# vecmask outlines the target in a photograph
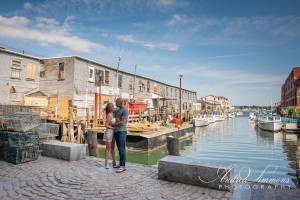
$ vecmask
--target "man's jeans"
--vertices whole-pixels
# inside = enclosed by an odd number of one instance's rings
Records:
[[[120,167],[125,168],[126,154],[125,150],[127,134],[127,131],[118,131],[120,132],[115,132],[114,134],[116,143],[118,148],[120,160]]]

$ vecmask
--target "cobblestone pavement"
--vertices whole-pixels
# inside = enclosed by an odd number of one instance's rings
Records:
[[[294,189],[257,189],[251,186],[245,186],[238,187],[232,193],[193,186],[183,184],[159,180],[157,178],[157,168],[150,167],[137,164],[127,163],[127,170],[121,174],[115,173],[115,169],[111,168],[108,170],[104,168],[104,160],[99,158],[89,157],[83,160],[70,162],[41,156],[39,160],[23,164],[15,165],[0,161],[0,200],[13,199],[71,199],[96,199],[155,199],[176,199],[180,200],[187,199],[222,199],[244,200],[251,199],[256,200],[265,199],[269,200],[278,199],[300,199],[300,189]]]
[[[157,168],[134,164],[127,163],[127,170],[119,174],[112,168],[108,170],[104,168],[104,160],[102,159],[89,157],[83,160],[70,162],[41,156],[39,160],[23,164],[15,165],[0,161],[0,199],[56,199],[139,199],[181,199],[230,199],[231,193],[177,183],[159,180],[157,178]]]

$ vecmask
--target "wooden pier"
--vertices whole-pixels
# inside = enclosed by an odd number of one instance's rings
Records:
[[[185,124],[182,128],[179,129],[175,128],[164,128],[159,130],[155,130],[147,132],[132,132],[128,131],[126,143],[126,148],[131,151],[135,151],[146,152],[152,151],[164,146],[167,144],[167,138],[168,136],[172,136],[176,138],[183,139],[189,137],[194,133],[194,129],[193,125],[189,124]],[[88,129],[86,130],[87,134],[97,134],[99,144],[103,145],[106,143],[102,141],[104,130],[102,129]]]

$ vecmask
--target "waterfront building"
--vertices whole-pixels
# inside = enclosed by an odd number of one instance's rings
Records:
[[[179,111],[179,94],[180,88],[160,81],[130,73],[78,56],[71,56],[52,58],[40,58],[19,53],[0,48],[0,68],[1,72],[0,87],[0,104],[13,104],[37,106],[45,106],[45,102],[57,110],[67,109],[70,106],[81,108],[94,108],[95,95],[100,85],[101,97],[101,101],[104,105],[109,102],[114,102],[117,97],[122,97],[132,101],[145,103],[151,108],[162,108],[160,107],[170,108],[176,111]],[[182,111],[186,111],[197,99],[197,92],[182,88]]]
[[[300,81],[300,67],[294,67],[286,79],[284,83],[281,88],[281,108],[285,108],[289,106],[300,106],[300,91],[299,87]]]
[[[200,100],[202,106],[202,110],[208,112],[225,112],[229,107],[229,102],[228,98],[227,98],[223,96],[208,95],[201,98],[200,99]]]
[[[41,60],[35,57],[23,54],[16,53],[8,51],[0,47],[0,72],[1,70],[0,79],[0,103],[5,104],[3,103],[14,104],[24,104],[26,96],[39,90],[40,82],[40,75],[39,77],[40,70]]]

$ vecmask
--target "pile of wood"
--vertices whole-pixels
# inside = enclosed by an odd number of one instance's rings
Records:
[[[139,133],[143,132],[141,133],[149,133],[157,131],[161,131],[165,129],[165,127],[161,126],[159,125],[161,124],[156,123],[150,124],[143,122],[135,122],[137,123],[132,123],[128,124],[127,128],[130,133],[135,133],[135,132]]]

